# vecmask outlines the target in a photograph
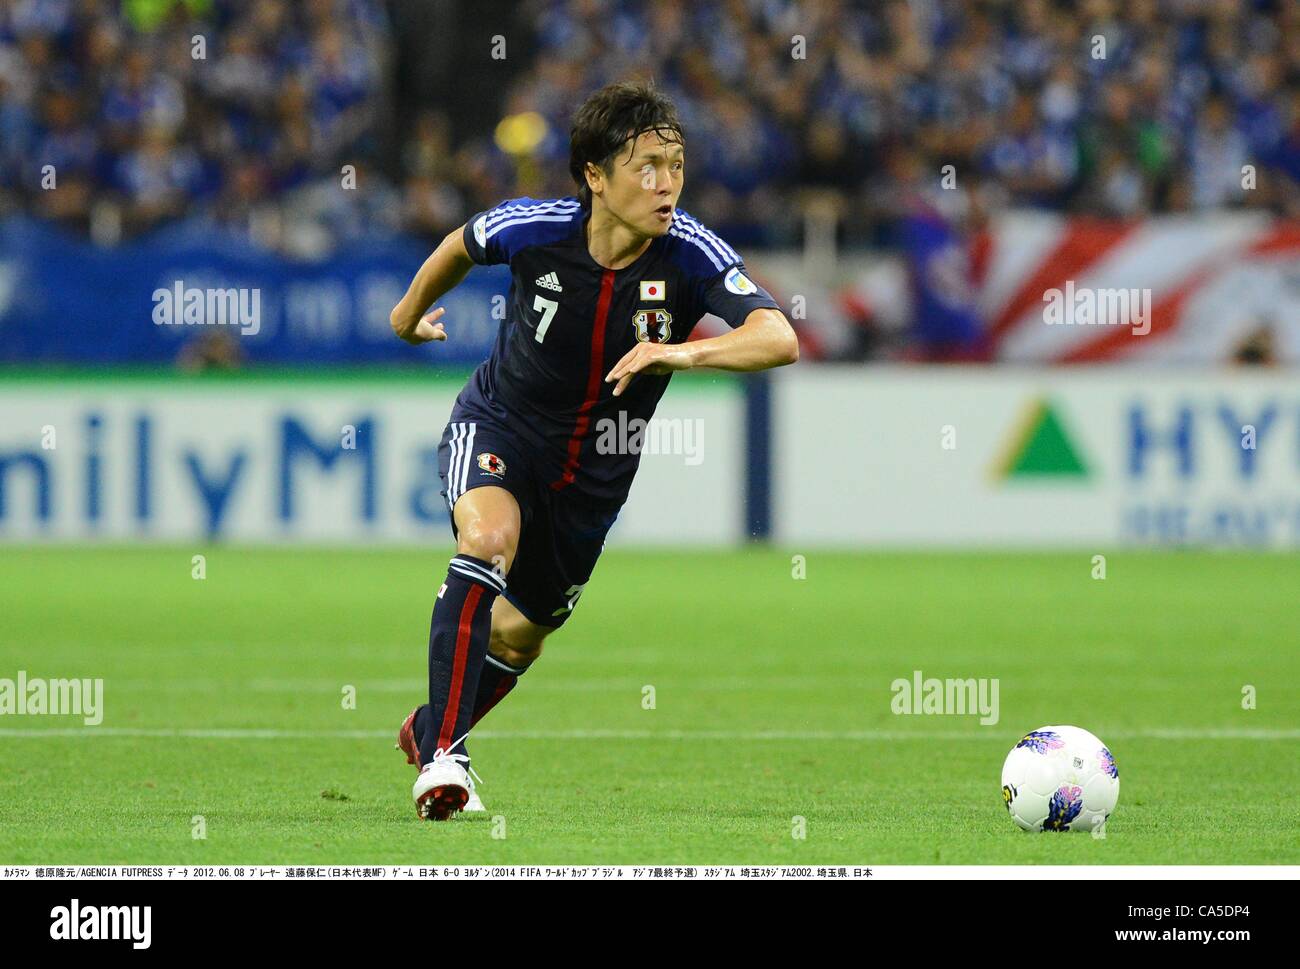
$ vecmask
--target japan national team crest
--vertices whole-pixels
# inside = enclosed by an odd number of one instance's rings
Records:
[[[506,463],[495,454],[484,452],[477,455],[477,462],[480,469],[486,473],[491,474],[499,478],[503,478],[506,471]]]
[[[664,309],[645,309],[636,311],[632,320],[636,329],[637,338],[640,342],[657,343],[666,343],[670,340],[672,315]]]

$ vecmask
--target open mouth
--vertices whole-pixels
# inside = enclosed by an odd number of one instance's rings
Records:
[[[665,204],[655,209],[655,214],[662,220],[667,221],[672,217],[673,207],[671,204]]]

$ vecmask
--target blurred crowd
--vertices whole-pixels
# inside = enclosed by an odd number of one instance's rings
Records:
[[[628,73],[651,75],[678,100],[688,134],[688,183],[693,211],[715,224],[755,222],[769,233],[799,231],[791,201],[812,192],[828,195],[850,233],[875,238],[917,188],[942,190],[945,165],[964,198],[988,209],[1009,206],[1041,207],[1127,218],[1153,213],[1255,205],[1300,215],[1300,2],[1283,0],[890,0],[793,4],[771,0],[654,3],[554,0],[539,6],[539,54],[511,100],[513,110],[537,109],[559,129],[564,107],[593,86]]]
[[[379,140],[390,45],[387,18],[381,0],[243,0],[0,0],[0,207],[19,207],[112,243],[187,216],[211,219],[275,245],[283,236],[285,218],[299,217],[311,233],[331,235],[331,219],[358,215],[330,203],[340,184],[339,170],[345,159],[361,169],[382,155]],[[359,217],[398,220],[380,210]],[[374,193],[355,193],[365,203],[378,203]]]
[[[503,197],[571,193],[566,164],[569,117],[586,93],[614,78],[649,76],[678,102],[688,140],[688,209],[747,245],[797,242],[808,210],[831,211],[843,241],[888,244],[901,209],[922,197],[980,213],[1017,205],[1129,218],[1144,214],[1252,206],[1300,216],[1300,4],[1292,0],[671,0],[522,0],[494,91],[442,91],[442,98],[487,98],[479,130],[455,132],[439,97],[404,104],[390,0],[0,0],[0,210],[26,209],[111,242],[185,216],[211,220],[284,248],[308,251],[373,231],[436,235]],[[46,165],[54,165],[59,192],[41,188]],[[351,165],[357,191],[347,191],[344,166]]]

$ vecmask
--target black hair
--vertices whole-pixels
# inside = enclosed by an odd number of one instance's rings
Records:
[[[585,176],[586,165],[592,162],[608,174],[614,158],[627,142],[648,131],[653,131],[665,142],[684,144],[684,133],[673,101],[653,86],[653,82],[623,81],[607,85],[589,96],[575,114],[570,139],[570,173],[577,185],[577,193],[583,207],[590,208],[591,194]]]

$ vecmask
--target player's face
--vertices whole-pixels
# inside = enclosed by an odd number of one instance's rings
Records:
[[[639,233],[649,236],[660,236],[667,233],[683,186],[684,172],[684,150],[682,144],[671,142],[665,143],[655,131],[641,133],[628,150],[616,157],[602,197],[612,214]]]

